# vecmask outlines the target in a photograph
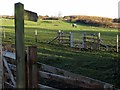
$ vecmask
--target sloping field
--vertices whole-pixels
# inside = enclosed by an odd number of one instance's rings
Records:
[[[59,45],[55,42],[52,44],[47,44],[49,41],[56,37],[58,30],[62,30],[67,33],[72,32],[77,34],[75,35],[81,37],[83,32],[92,33],[96,33],[100,32],[101,34],[101,39],[107,44],[114,46],[116,45],[116,36],[119,30],[110,28],[105,28],[89,26],[78,24],[78,28],[74,28],[70,25],[72,24],[67,22],[56,20],[38,20],[40,21],[36,22],[25,21],[25,45],[37,45],[38,47],[38,61],[53,66],[70,71],[74,73],[75,73],[87,76],[93,78],[116,85],[117,85],[118,81],[117,76],[118,71],[116,70],[117,64],[117,62],[119,58],[117,53],[113,51],[103,51],[105,50],[99,51],[94,51],[90,50],[86,51],[80,51],[79,49],[71,48],[67,47],[69,46],[63,46]],[[3,19],[3,24],[1,25],[5,28],[3,28],[3,33],[4,31],[6,36],[7,37],[3,38],[3,44],[13,44],[14,46],[15,40],[15,35],[14,22],[11,18],[11,20],[7,19]],[[38,41],[36,44],[35,40],[35,36],[34,35],[36,29],[38,32]]]

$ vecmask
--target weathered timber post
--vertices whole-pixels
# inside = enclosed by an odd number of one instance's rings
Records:
[[[119,38],[117,34],[116,45],[117,49],[116,47],[117,50],[115,51],[119,52],[119,39],[117,38]]]
[[[2,90],[3,84],[3,68],[2,55],[2,39],[1,35],[2,37],[2,32],[0,32],[0,90]],[[2,31],[2,28],[0,28],[0,31]]]
[[[60,45],[61,41],[61,30],[59,30],[58,33],[58,42]]]
[[[7,38],[6,37],[5,30],[5,28],[3,28],[3,33],[2,31],[3,35],[3,39]]]
[[[38,34],[36,29],[35,32],[35,42],[37,42],[37,34]]]
[[[70,47],[73,47],[72,35],[71,31],[69,34],[69,37]]]
[[[27,64],[28,62],[27,66],[28,78],[28,88],[38,88],[38,70],[36,62],[37,62],[37,47],[35,46],[29,46],[27,49]]]
[[[83,33],[82,38],[82,48],[84,48],[85,50],[86,46],[85,43],[86,39],[85,35],[86,37],[85,33]]]
[[[16,3],[15,6],[15,37],[16,51],[16,63],[17,61],[16,68],[16,88],[26,88],[25,83],[25,79],[26,81],[25,76],[25,58],[24,43],[24,5],[20,3]]]
[[[93,41],[94,44],[92,45],[91,43],[91,48],[96,49],[98,49],[98,35],[95,34],[97,33],[92,34],[94,35],[91,34],[92,38],[91,36],[92,40],[90,41],[94,40]],[[97,36],[97,40],[96,39]]]
[[[100,50],[100,36],[101,36],[99,31],[98,36],[98,50]]]
[[[64,44],[64,34],[62,30],[61,32],[61,37],[60,35],[61,39],[61,44]]]

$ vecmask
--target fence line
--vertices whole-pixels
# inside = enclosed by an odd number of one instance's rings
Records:
[[[56,37],[49,42],[48,41],[49,44],[53,42],[57,41],[58,44],[62,45],[66,45],[72,48],[73,47],[83,49],[90,49],[88,48],[95,50],[93,49],[97,50],[101,50],[102,47],[104,47],[107,49],[105,50],[110,50],[110,45],[107,45],[101,38],[101,34],[99,33],[93,33],[89,34],[84,32],[83,34],[82,32],[82,36],[78,36],[74,33],[73,32],[65,33],[64,32],[59,30],[57,33]],[[116,41],[116,52],[119,52],[119,47],[118,34],[115,43]]]
[[[96,34],[98,33],[91,34],[83,33],[83,35],[82,40],[83,38],[82,43],[82,48],[86,48],[84,49],[90,48],[100,50],[100,33]]]
[[[28,47],[27,52],[28,52],[27,55],[26,68],[26,72],[28,72],[24,75],[26,75],[26,82],[27,80],[26,84],[28,88],[37,88],[48,87],[54,89],[55,89],[55,88],[43,85],[40,83],[39,83],[38,79],[39,79],[38,77],[44,78],[50,80],[55,80],[57,82],[63,83],[64,85],[69,84],[73,86],[81,88],[81,87],[86,88],[99,88],[104,89],[109,88],[109,90],[111,90],[115,87],[113,85],[97,80],[87,77],[72,73],[55,67],[44,64],[37,62],[36,61],[36,48],[32,46],[33,47]],[[15,54],[10,52],[4,52],[4,55],[3,53],[4,58],[7,58],[5,59],[4,60],[4,65],[7,70],[7,71],[11,71],[9,72],[4,72],[4,74],[6,78],[4,78],[4,85],[7,87],[12,88],[16,88],[16,65],[9,62],[12,60],[12,62],[16,62],[15,61],[16,59]],[[6,80],[11,79],[11,82],[8,81]],[[11,59],[15,59],[15,60],[13,60]],[[9,58],[8,60],[6,59]]]

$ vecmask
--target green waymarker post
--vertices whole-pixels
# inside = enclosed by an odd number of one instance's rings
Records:
[[[25,76],[26,78],[25,73],[25,53],[24,38],[24,18],[27,20],[34,21],[36,22],[38,18],[37,13],[32,12],[27,10],[24,10],[24,5],[20,3],[16,3],[15,6],[15,36],[16,52],[16,63],[17,63],[16,67],[17,65],[16,70],[16,88],[29,88],[26,86],[26,82],[28,82],[24,80],[26,80]]]
[[[17,64],[16,71],[16,88],[26,88],[25,85],[25,58],[24,43],[24,5],[20,3],[16,3],[15,6],[15,37],[16,51],[16,60]]]

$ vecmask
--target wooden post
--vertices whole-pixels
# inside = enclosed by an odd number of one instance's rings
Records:
[[[35,30],[35,42],[37,42],[37,30]]]
[[[86,48],[85,43],[85,33],[83,33],[82,40],[82,48]]]
[[[59,30],[58,33],[58,41],[59,45],[61,42],[60,38],[61,40],[61,30]]]
[[[2,36],[2,32],[0,32],[0,90],[2,90],[2,86],[3,86],[2,84],[3,84],[3,62],[2,62],[2,37],[1,37]],[[1,28],[0,28],[1,29]],[[0,31],[1,31],[1,30]]]
[[[62,30],[60,35],[61,39],[61,44],[64,44],[64,34]]]
[[[29,46],[27,50],[27,61],[28,65],[27,63],[28,68],[27,66],[28,76],[28,88],[38,88],[38,78],[37,74],[38,76],[37,63],[36,65],[37,59],[37,47],[35,46]]]
[[[33,84],[32,87],[34,88],[38,88],[38,68],[36,63],[34,63],[32,69],[32,80]]]
[[[0,32],[0,90],[2,90],[3,82],[2,83],[3,79],[3,67],[2,54],[2,32]],[[2,31],[2,28],[0,26],[0,31]],[[0,24],[1,26],[1,22],[0,20]]]
[[[24,43],[24,5],[20,3],[16,3],[15,6],[15,38],[16,52],[16,63],[17,63],[16,67],[17,65],[16,70],[16,88],[26,88],[25,83],[25,58]]]
[[[116,47],[117,50],[115,51],[119,52],[119,39],[117,38],[119,38],[117,34],[116,44],[117,48]]]
[[[73,47],[72,35],[71,31],[69,34],[70,34],[69,39],[70,43],[70,47]]]
[[[93,46],[91,41],[91,48],[94,49],[98,49],[98,40],[96,42],[96,36],[97,38],[98,39],[98,34],[97,36],[95,32],[92,36],[91,34],[91,37],[93,41]]]
[[[3,33],[2,31],[3,35],[3,39],[7,38],[6,37],[5,30],[5,28],[3,28]]]
[[[100,50],[100,31],[98,34],[98,50]]]

